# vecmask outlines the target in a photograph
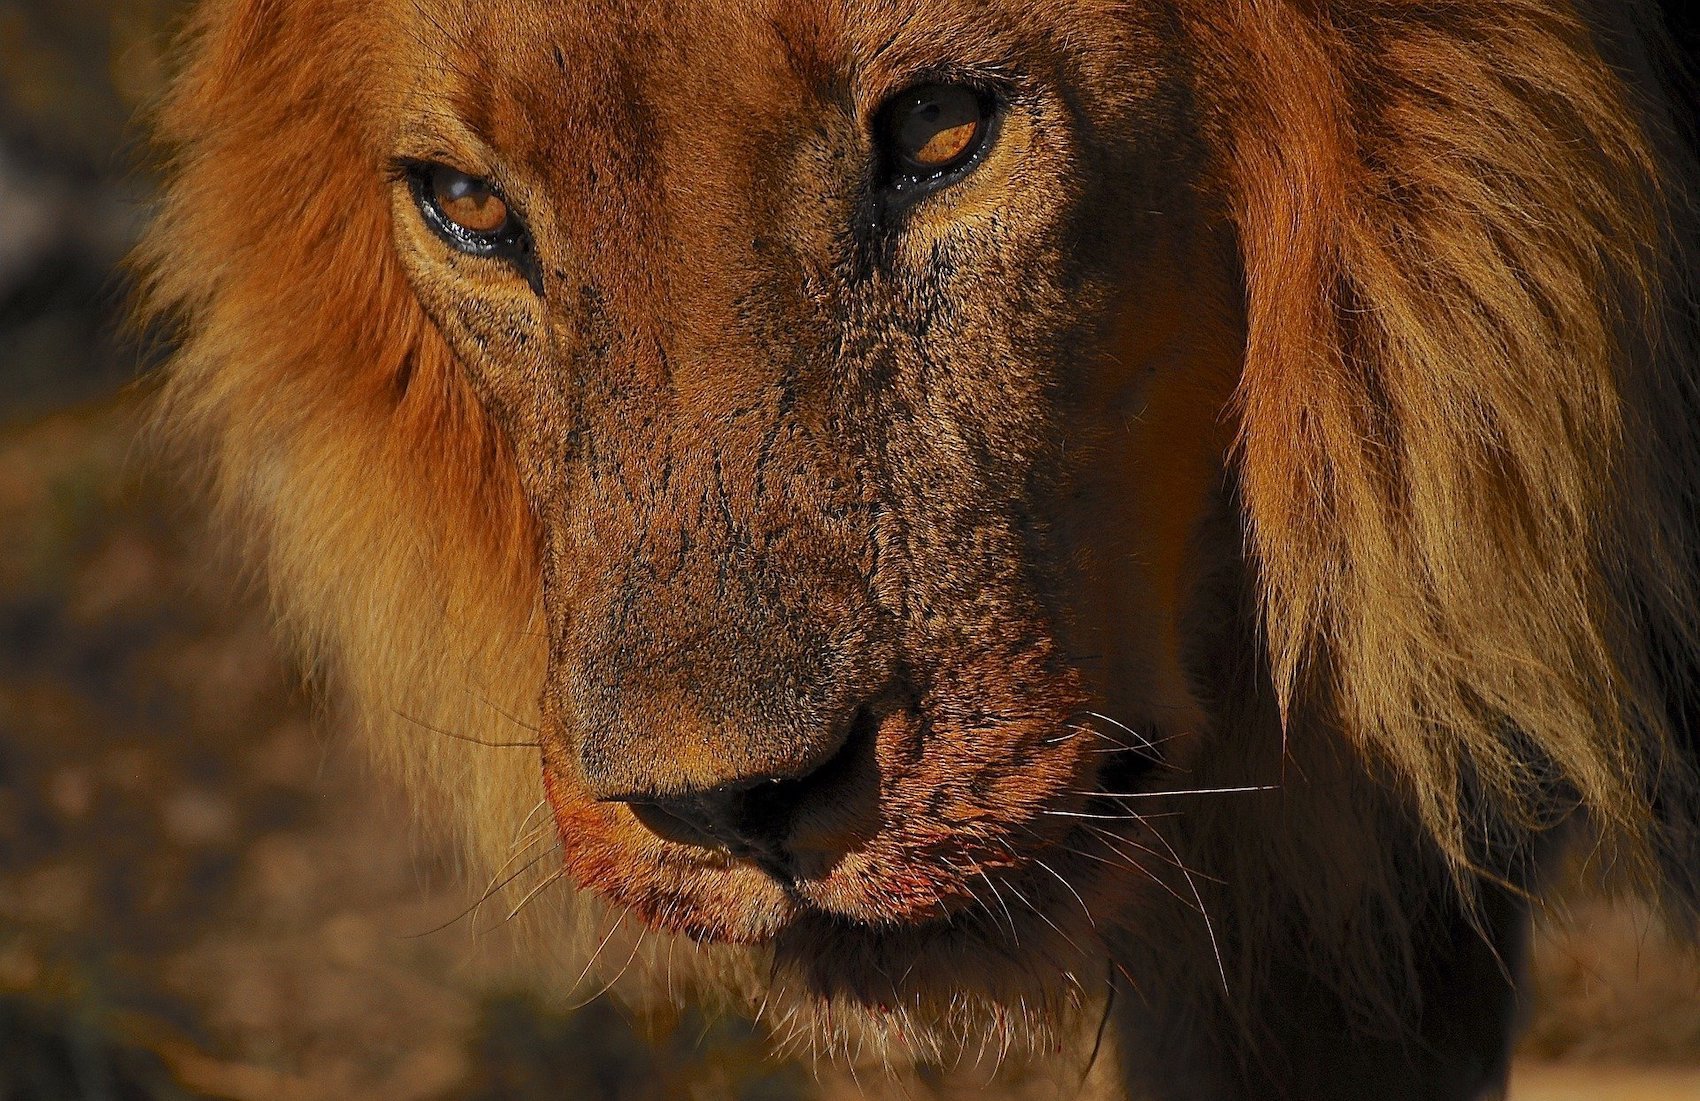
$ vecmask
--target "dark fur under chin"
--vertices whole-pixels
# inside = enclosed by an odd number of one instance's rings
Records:
[[[1059,954],[1030,944],[1023,953],[1000,935],[979,929],[877,933],[806,921],[771,947],[771,986],[764,996],[766,1021],[783,1048],[860,1063],[958,1065],[973,1066],[1052,1057],[1075,1044],[1087,1021],[1099,1019],[1111,995],[1112,968],[1107,951],[1088,956],[1067,947]]]
[[[1276,1097],[1328,1101],[1386,1098],[1398,1101],[1471,1101],[1503,1091],[1517,1019],[1529,921],[1527,904],[1506,889],[1484,885],[1473,900],[1461,896],[1439,856],[1415,833],[1390,821],[1378,884],[1365,882],[1359,901],[1336,912],[1343,925],[1331,931],[1301,882],[1265,882],[1263,891],[1216,889],[1206,896],[1218,910],[1217,929],[1224,967],[1223,977],[1202,976],[1187,962],[1195,953],[1176,941],[1164,943],[1150,930],[1114,939],[1119,978],[1129,987],[1112,1017],[1115,1046],[1128,1081],[1140,1083],[1155,1101],[1251,1101]]]

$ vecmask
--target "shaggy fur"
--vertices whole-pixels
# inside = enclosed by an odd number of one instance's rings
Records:
[[[923,1058],[1091,1048],[1106,1091],[1161,1098],[1474,1098],[1502,1083],[1527,907],[1564,842],[1591,837],[1688,923],[1700,902],[1700,445],[1691,152],[1677,128],[1653,6],[1548,0],[1047,0],[475,5],[447,0],[203,0],[160,126],[171,178],[144,255],[153,310],[182,324],[161,411],[265,577],[285,629],[353,704],[379,757],[464,833],[477,868],[549,870],[519,905],[564,877],[585,890],[539,928],[675,993],[729,991],[809,1050],[905,1050]],[[996,139],[973,174],[897,215],[878,204],[869,122],[889,94],[939,78],[995,89],[1004,106]],[[812,776],[794,813],[797,861],[787,876],[655,833],[624,802]],[[531,226],[539,268],[523,275],[435,240],[394,164],[436,160],[497,181]]]

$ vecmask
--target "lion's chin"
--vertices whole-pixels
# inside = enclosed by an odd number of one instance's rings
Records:
[[[1068,857],[1087,840],[1077,836],[1041,853],[1011,854],[1008,865],[956,882],[919,864],[845,862],[818,880],[782,882],[753,864],[650,842],[637,861],[612,844],[603,854],[581,834],[567,852],[570,873],[616,909],[651,928],[715,948],[700,957],[713,963],[702,978],[749,1005],[775,1037],[811,1057],[893,1064],[916,1060],[944,1065],[1052,1054],[1075,1041],[1100,1014],[1111,983],[1110,952],[1100,936],[1132,919],[1142,897],[1129,890],[1136,877],[1104,875],[1105,861]],[[667,950],[668,963],[685,955]]]
[[[761,1008],[776,1036],[808,1048],[810,1054],[854,1061],[911,1059],[949,1064],[1053,1054],[1102,1009],[1110,987],[1108,955],[1089,930],[1010,931],[960,919],[909,926],[868,926],[817,913],[804,913],[768,944]]]
[[[1082,905],[1095,905],[1100,919],[1112,918],[1128,900],[1108,894],[1111,885],[1080,881],[1079,892],[1016,873],[992,881],[987,893],[1005,904],[980,901],[969,907],[915,913],[901,920],[892,912],[871,919],[801,902],[793,892],[782,916],[763,906],[742,912],[713,939],[743,945],[763,973],[760,997],[766,1013],[781,1012],[820,1045],[844,1044],[848,1036],[877,1040],[876,1050],[904,1049],[928,1058],[975,1056],[964,1049],[995,1035],[1001,1045],[1051,1050],[1059,1029],[1098,1003],[1109,987],[1109,952],[1099,935],[1116,921],[1097,926]],[[878,896],[878,881],[858,883],[857,901]]]
[[[600,891],[613,905],[652,928],[703,944],[745,951],[763,973],[763,1003],[790,1006],[786,1014],[808,1019],[810,1034],[823,1030],[840,1037],[853,1026],[858,1035],[874,1028],[885,1040],[932,1053],[1032,1017],[1034,1022],[1064,1020],[1104,991],[1108,955],[1088,907],[1104,919],[1126,901],[1108,894],[1109,882],[1080,878],[1078,888],[1024,874],[1019,867],[981,880],[982,899],[964,891],[966,904],[940,904],[948,885],[936,881],[927,888],[927,903],[903,907],[904,891],[883,877],[843,874],[820,882],[781,884],[751,865],[699,859],[694,868],[679,869],[665,889],[631,893],[636,884],[628,877],[617,892]]]
[[[966,776],[965,783],[926,784],[912,762],[892,753],[880,758],[877,825],[838,850],[800,851],[779,867],[661,836],[624,806],[579,798],[570,767],[545,771],[569,878],[652,929],[720,948],[705,958],[748,960],[747,993],[776,1036],[797,1038],[810,1054],[854,1058],[858,1050],[932,1060],[974,1062],[986,1044],[999,1053],[1054,1051],[1102,1001],[1110,986],[1110,954],[1100,934],[1122,925],[1144,897],[1139,876],[1115,874],[1128,860],[1109,840],[1113,808],[1095,808],[1093,791],[1124,790],[1140,781],[1151,762],[1104,752],[1105,741],[1051,739],[1034,730],[1025,736],[1042,753],[1046,768],[985,768],[952,761],[928,775]],[[946,749],[971,743],[966,736],[934,739]],[[836,838],[831,830],[804,835]]]

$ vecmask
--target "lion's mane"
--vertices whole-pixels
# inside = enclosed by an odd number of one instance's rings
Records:
[[[1653,11],[1516,1],[1508,3],[1228,4],[1199,26],[1225,92],[1217,116],[1248,279],[1249,343],[1241,389],[1239,467],[1249,543],[1258,567],[1271,668],[1285,708],[1323,708],[1378,756],[1416,799],[1423,821],[1457,864],[1502,870],[1573,811],[1660,861],[1677,898],[1696,897],[1695,735],[1697,421],[1691,190],[1678,122],[1660,91]]]

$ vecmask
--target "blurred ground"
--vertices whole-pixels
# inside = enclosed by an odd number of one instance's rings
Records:
[[[0,438],[0,1098],[484,1099],[511,1098],[801,1098],[804,1075],[765,1067],[746,1025],[627,1019],[608,1001],[566,1017],[532,1004],[530,992],[503,986],[500,944],[474,944],[466,921],[421,937],[463,911],[470,893],[414,842],[409,823],[336,738],[333,723],[311,721],[302,696],[275,654],[263,620],[222,579],[216,556],[190,553],[163,485],[133,476],[131,402],[103,402],[9,429]]]
[[[603,999],[572,1013],[547,1006],[498,965],[499,947],[472,938],[464,921],[420,937],[461,913],[471,897],[339,739],[334,716],[313,717],[301,687],[278,659],[261,615],[195,535],[196,520],[171,482],[146,475],[134,443],[141,394],[122,390],[146,364],[113,336],[127,291],[119,264],[144,214],[149,178],[137,169],[129,117],[161,80],[160,29],[175,5],[168,0],[0,0],[0,1101],[111,1101],[337,1099],[460,1101],[738,1099],[757,1101],[856,1096],[853,1083],[767,1062],[747,1023],[632,1014]],[[1639,910],[1583,893],[1538,938],[1536,998],[1513,1099],[1700,1099],[1700,970]]]

